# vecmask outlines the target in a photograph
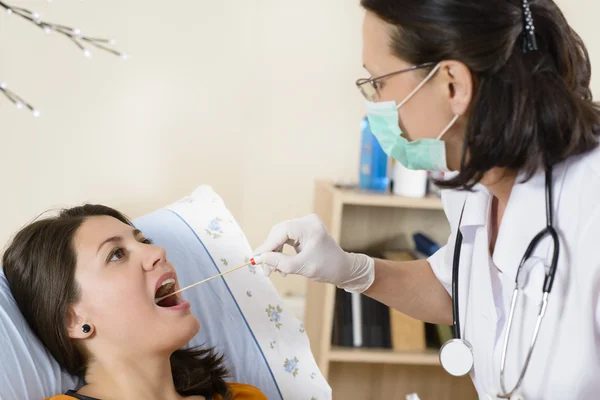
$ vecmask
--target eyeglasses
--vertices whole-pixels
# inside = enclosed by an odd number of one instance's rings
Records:
[[[376,77],[364,78],[356,80],[356,85],[362,94],[366,99],[370,101],[374,101],[378,100],[379,96],[380,83],[378,81],[385,78],[402,73],[411,71],[432,66],[437,64],[433,62],[428,62],[400,70]]]

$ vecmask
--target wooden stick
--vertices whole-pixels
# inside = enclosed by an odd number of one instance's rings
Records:
[[[166,298],[179,293],[196,286],[202,284],[230,273],[241,269],[248,266],[253,265],[252,261],[249,262],[243,265],[239,266],[217,275],[206,279],[188,286],[184,288],[164,296],[159,298],[155,300],[155,304],[161,301]]]

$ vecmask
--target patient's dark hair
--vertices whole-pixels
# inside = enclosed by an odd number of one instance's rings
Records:
[[[38,220],[27,226],[17,233],[12,242],[3,255],[2,264],[12,293],[21,312],[34,332],[66,372],[84,379],[86,371],[86,358],[70,338],[67,329],[67,318],[69,306],[77,302],[80,296],[80,290],[75,278],[77,255],[73,243],[74,236],[79,228],[87,218],[95,216],[109,216],[129,225],[133,225],[128,218],[114,209],[100,205],[86,205],[63,210],[56,216]],[[182,396],[202,395],[207,397],[218,394],[228,400],[232,397],[224,379],[227,374],[222,357],[217,355],[212,349],[202,349],[196,348],[176,350],[171,356],[171,368],[176,389]]]
[[[394,55],[414,65],[447,60],[460,61],[470,69],[474,79],[474,97],[470,109],[460,172],[456,177],[444,183],[444,187],[469,188],[481,180],[485,172],[495,167],[525,171],[527,179],[540,168],[560,162],[569,157],[596,148],[600,130],[600,108],[593,103],[590,89],[591,67],[587,50],[581,39],[569,25],[560,9],[552,0],[529,0],[539,51],[524,53],[521,48],[524,17],[521,0],[493,0],[477,1],[455,0],[361,0],[362,6],[390,24],[390,49]]]

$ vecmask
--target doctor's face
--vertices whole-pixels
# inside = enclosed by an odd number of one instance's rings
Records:
[[[183,301],[178,294],[156,305],[155,296],[162,296],[162,291],[173,292],[179,288],[174,268],[167,259],[164,248],[153,245],[139,230],[110,216],[94,216],[86,219],[77,231],[73,239],[73,246],[77,255],[76,280],[80,289],[80,299],[72,307],[79,320],[73,326],[72,336],[82,338],[93,354],[112,350],[124,354],[169,354],[185,345],[199,331],[199,322],[191,312],[188,303]],[[83,335],[80,328],[83,323],[91,324],[94,331],[88,336]]]
[[[413,140],[437,137],[452,119],[454,115],[448,101],[447,85],[441,79],[443,69],[439,70],[410,100],[399,109],[399,119],[401,128],[408,139]],[[393,27],[381,19],[374,13],[367,11],[365,15],[363,26],[363,63],[371,77],[375,78],[415,66],[394,55],[391,47],[393,31]],[[394,101],[399,105],[423,80],[431,68],[422,68],[396,74],[376,80],[378,102]]]

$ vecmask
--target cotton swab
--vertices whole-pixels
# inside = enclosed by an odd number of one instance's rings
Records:
[[[174,292],[156,299],[155,298],[155,303],[158,303],[164,299],[176,294],[180,293],[191,288],[204,283],[223,276],[232,272],[234,272],[248,266],[252,265],[256,265],[261,262],[257,259],[253,258],[247,263],[239,266],[214,276],[193,284]]]

